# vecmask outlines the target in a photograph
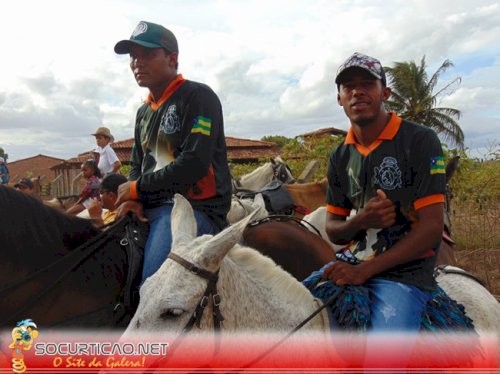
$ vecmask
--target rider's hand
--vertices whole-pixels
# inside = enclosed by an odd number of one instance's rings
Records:
[[[123,217],[129,212],[130,212],[134,213],[139,220],[139,221],[144,222],[148,222],[147,218],[145,217],[142,203],[138,201],[128,200],[130,201],[126,201],[119,206],[116,210],[117,216],[116,214],[116,219],[119,219]]]
[[[352,265],[341,261],[337,261],[324,270],[323,278],[328,279],[334,281],[338,285],[360,285],[366,282],[371,276],[365,269],[364,263],[356,265]]]
[[[89,214],[90,218],[98,220],[101,219],[103,210],[102,208],[102,204],[97,198],[93,198],[90,203],[87,209]]]
[[[395,207],[391,200],[389,200],[383,190],[379,189],[377,191],[377,196],[370,199],[364,209],[360,213],[358,218],[360,221],[363,229],[378,228],[387,228],[391,226],[395,223],[396,215]]]
[[[125,182],[118,187],[117,199],[115,204],[115,208],[117,208],[123,203],[127,201],[132,200],[131,198],[130,191],[130,186],[133,182]]]

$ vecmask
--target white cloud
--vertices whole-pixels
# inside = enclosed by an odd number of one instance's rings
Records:
[[[58,0],[26,0],[22,2],[2,2],[0,6],[1,42],[3,53],[0,65],[0,144],[13,160],[41,153],[66,158],[94,147],[94,139],[88,135],[101,124],[109,125],[117,139],[132,138],[135,113],[148,91],[137,87],[128,66],[128,57],[114,55],[113,46],[118,40],[127,38],[140,19],[164,24],[175,32],[180,44],[180,71],[186,78],[206,82],[217,92],[223,104],[227,135],[254,138],[275,134],[291,136],[329,126],[347,129],[347,121],[336,101],[336,88],[333,83],[337,66],[355,50],[378,57],[386,66],[396,61],[420,60],[424,54],[431,71],[448,58],[456,64],[448,73],[451,77],[462,76],[462,82],[458,89],[440,103],[461,109],[464,113],[460,123],[469,141],[480,147],[498,131],[500,67],[499,61],[500,6],[492,0],[467,1],[393,0],[377,3],[366,0],[327,1],[271,0],[232,1],[228,0],[184,1],[163,0],[127,1],[110,0],[78,2]]]

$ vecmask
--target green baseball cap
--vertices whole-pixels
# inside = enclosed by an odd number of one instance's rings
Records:
[[[170,52],[174,52],[178,53],[178,45],[175,36],[171,31],[160,25],[145,21],[141,21],[136,27],[131,36],[130,39],[120,41],[115,45],[114,50],[117,54],[129,54],[132,45],[139,45],[146,48],[163,48]]]

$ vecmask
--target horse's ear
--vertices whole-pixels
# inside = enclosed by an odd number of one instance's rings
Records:
[[[172,212],[172,219],[171,228],[173,240],[172,241],[172,248],[183,243],[185,244],[191,242],[196,237],[197,225],[191,205],[181,194],[175,194],[174,199],[174,206]]]
[[[203,257],[204,265],[208,267],[214,267],[218,268],[223,258],[229,251],[232,248],[241,240],[244,230],[251,220],[255,217],[257,213],[261,211],[260,207],[241,220],[227,228],[212,238],[206,243],[204,252],[203,253]]]

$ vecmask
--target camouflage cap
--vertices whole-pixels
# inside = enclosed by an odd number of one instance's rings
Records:
[[[342,74],[346,72],[349,68],[357,67],[363,69],[367,71],[373,76],[382,81],[383,84],[386,85],[386,77],[385,72],[379,60],[369,56],[356,52],[351,56],[338,68],[336,77],[335,82],[338,86],[341,82]]]

